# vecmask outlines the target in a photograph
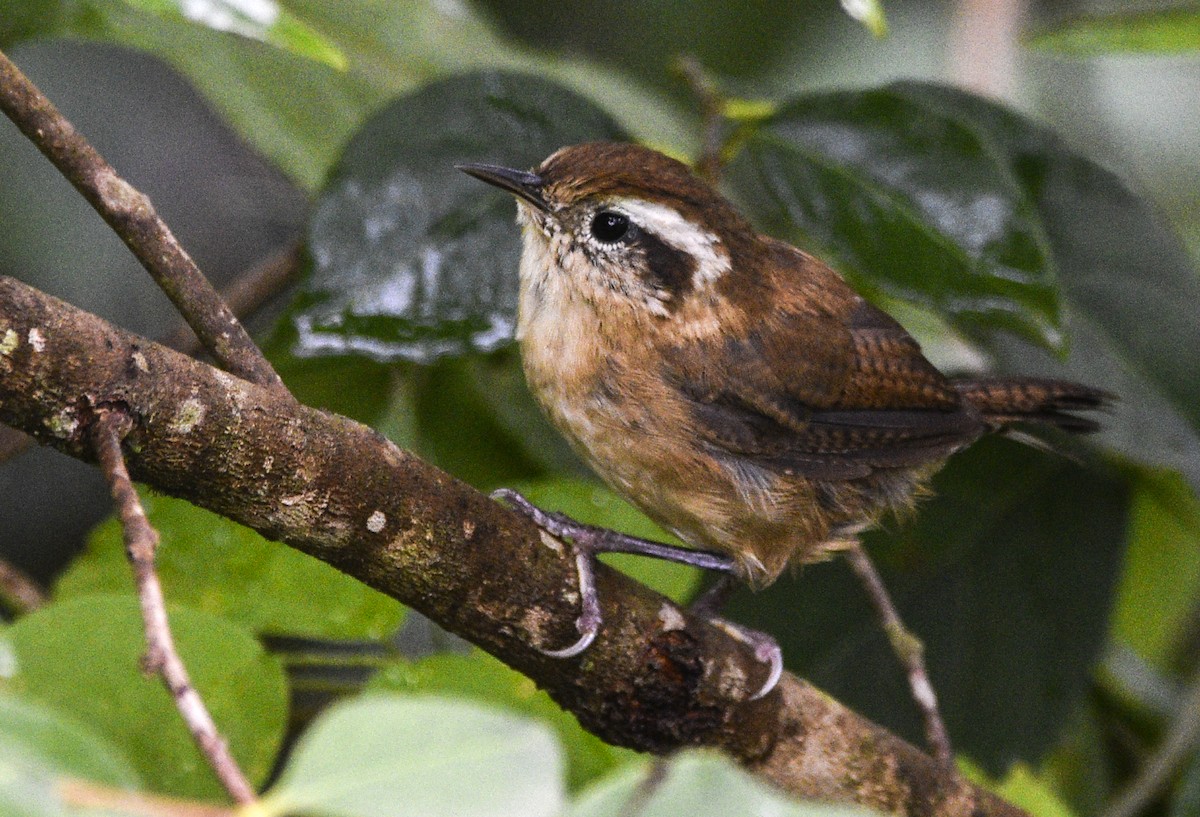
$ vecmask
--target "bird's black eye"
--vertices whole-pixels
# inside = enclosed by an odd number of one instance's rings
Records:
[[[611,210],[600,210],[593,218],[591,224],[592,235],[599,241],[603,243],[615,243],[625,236],[629,229],[630,225],[628,216]]]

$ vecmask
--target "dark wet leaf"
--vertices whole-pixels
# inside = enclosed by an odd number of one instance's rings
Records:
[[[879,90],[829,93],[796,99],[753,128],[728,170],[728,183],[761,227],[781,237],[814,241],[830,253],[857,285],[934,307],[954,323],[1002,327],[1049,346],[1059,345],[1053,264],[1032,198],[1018,183],[1011,166],[996,155],[989,134],[953,108],[932,106],[892,88]]]
[[[930,672],[956,749],[981,762],[991,774],[1002,774],[1014,759],[1037,760],[1056,739],[1085,688],[1104,642],[1126,535],[1127,493],[1123,479],[1097,467],[1083,468],[1066,459],[998,440],[984,442],[954,458],[933,483],[938,497],[922,504],[915,522],[903,525],[892,542],[877,534],[867,539],[907,624],[925,641]],[[740,595],[730,616],[773,633],[783,646],[789,666],[856,709],[920,743],[922,734],[899,667],[850,570],[841,561],[807,567],[797,580],[784,580],[761,596]]]
[[[595,105],[555,84],[531,76],[485,71],[434,83],[382,110],[354,137],[317,206],[309,239],[315,267],[291,316],[299,334],[297,353],[306,355],[356,353],[382,360],[401,359],[429,362],[443,355],[494,349],[510,341],[514,329],[519,243],[512,198],[454,170],[455,162],[487,161],[520,168],[532,167],[560,146],[588,140],[624,138],[618,125]]]
[[[1070,150],[1057,136],[1000,107],[963,92],[937,86],[910,83],[893,87],[895,93],[919,99],[924,106],[951,109],[989,136],[992,147],[1012,170],[1021,187],[1029,192],[1057,269],[1069,355],[1063,360],[1003,334],[974,331],[1005,369],[1071,378],[1100,386],[1120,397],[1101,440],[1137,461],[1181,470],[1194,488],[1200,487],[1200,350],[1200,275],[1177,238],[1147,202],[1135,195],[1116,175]]]

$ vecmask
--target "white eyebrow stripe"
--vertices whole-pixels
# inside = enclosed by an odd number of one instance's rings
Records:
[[[703,229],[685,218],[675,209],[665,205],[640,199],[624,198],[612,201],[612,205],[629,216],[637,224],[672,246],[692,256],[698,263],[693,275],[693,287],[698,289],[715,281],[731,269],[731,262],[728,252],[721,244],[719,237]]]

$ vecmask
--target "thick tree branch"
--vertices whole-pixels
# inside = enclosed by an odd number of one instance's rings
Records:
[[[965,782],[926,755],[800,680],[786,674],[775,693],[749,702],[761,669],[743,645],[632,580],[603,567],[597,573],[605,624],[594,644],[578,658],[557,661],[540,651],[572,641],[578,608],[574,560],[557,543],[541,537],[532,523],[350,420],[296,404],[285,395],[250,384],[124,331],[11,279],[0,278],[0,419],[80,459],[90,457],[89,433],[102,407],[119,407],[134,421],[125,445],[133,478],[214,511],[323,560],[413,607],[534,679],[588,728],[612,743],[658,753],[693,744],[722,748],[761,776],[796,794],[860,804],[897,815],[1018,815],[1022,812]]]
[[[123,179],[34,85],[1,51],[0,56],[0,108],[85,198],[133,252],[219,363],[230,372],[253,382],[285,392],[282,381],[235,316],[151,206],[150,199]]]
[[[240,274],[225,285],[220,292],[220,297],[239,319],[245,319],[282,292],[296,279],[301,267],[302,248],[298,239],[277,250],[271,255]],[[30,436],[0,424],[0,465],[21,454],[35,443]],[[169,347],[189,355],[195,355],[203,351],[203,344],[184,320],[170,335],[158,341]],[[0,581],[4,575],[0,569]]]

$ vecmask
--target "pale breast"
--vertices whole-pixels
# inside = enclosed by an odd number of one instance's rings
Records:
[[[808,551],[824,537],[827,526],[819,516],[797,514],[797,510],[814,505],[811,486],[801,479],[786,479],[748,463],[720,459],[702,445],[684,398],[665,379],[652,340],[653,329],[606,311],[603,292],[584,292],[580,285],[583,271],[573,280],[554,255],[553,242],[527,228],[521,275],[518,332],[527,384],[545,412],[597,475],[656,521],[693,546],[728,553],[739,560],[744,578],[756,585],[769,584],[796,553]]]

